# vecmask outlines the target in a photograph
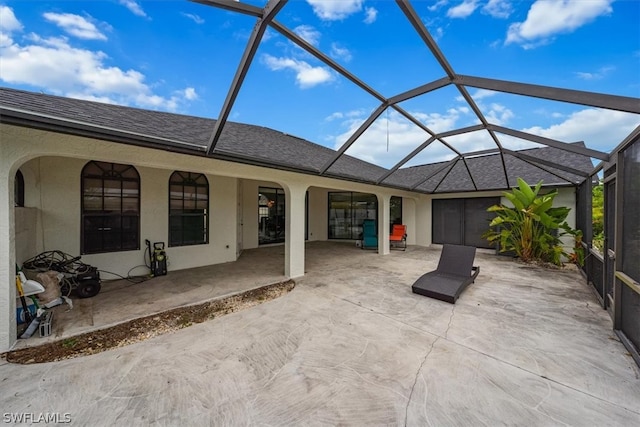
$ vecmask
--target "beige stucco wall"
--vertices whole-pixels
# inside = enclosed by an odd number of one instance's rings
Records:
[[[564,206],[572,208],[567,217],[567,222],[570,227],[575,228],[576,226],[576,193],[574,188],[570,188],[558,188],[558,194],[554,200],[554,206]],[[572,236],[564,236],[561,240],[563,241],[566,252],[572,252],[575,240]]]
[[[328,239],[328,193],[330,190],[326,188],[311,187],[309,190],[309,212],[308,237],[309,241],[323,241]]]
[[[63,157],[45,156],[30,161],[20,169],[30,171],[40,179],[37,186],[25,183],[25,196],[29,194],[30,201],[41,215],[42,238],[32,247],[42,247],[44,251],[59,250],[74,255],[80,255],[81,193],[81,171],[88,160]],[[155,242],[164,242],[168,247],[168,181],[173,170],[144,167],[135,165],[140,177],[141,199],[140,224],[140,246],[139,250],[82,255],[82,261],[95,266],[102,270],[126,276],[133,267],[132,275],[146,274],[144,263],[145,239]],[[203,265],[234,261],[236,240],[235,235],[236,220],[235,211],[237,179],[206,174],[210,189],[210,202],[209,221],[210,235],[209,244],[166,248],[170,270],[189,268]],[[115,278],[113,275],[103,274],[103,278]],[[32,196],[39,193],[38,198]]]
[[[404,197],[402,203],[402,218],[403,222],[407,227],[407,245],[413,245],[417,244],[416,225],[416,199]]]
[[[38,223],[38,210],[35,208],[21,207],[15,207],[15,243],[16,263],[20,266],[26,260],[41,252],[37,250],[38,235],[37,237]]]

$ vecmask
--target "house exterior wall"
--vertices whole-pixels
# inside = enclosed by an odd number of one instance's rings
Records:
[[[25,194],[39,192],[39,198],[30,197],[30,201],[41,216],[42,236],[30,246],[34,249],[29,257],[33,256],[42,251],[59,250],[74,255],[80,255],[81,229],[81,171],[88,160],[51,156],[33,159],[20,170],[38,168],[39,187],[25,185]],[[82,261],[95,266],[102,270],[126,276],[133,267],[132,275],[145,274],[145,239],[155,242],[164,242],[168,247],[168,182],[173,170],[161,169],[138,166],[134,164],[140,176],[140,246],[139,250],[82,255]],[[237,179],[207,174],[210,194],[209,209],[209,244],[166,248],[170,270],[188,268],[209,264],[235,261],[236,233],[235,203]],[[36,238],[33,231],[30,238]],[[106,279],[112,276],[102,274]],[[36,247],[44,248],[36,252]]]
[[[328,195],[329,189],[323,188],[311,187],[309,190],[308,211],[309,209],[308,240],[311,241],[326,241],[328,238]]]
[[[37,249],[38,238],[37,234],[38,212],[37,208],[19,207],[15,207],[15,249],[16,263],[19,265],[39,252]]]
[[[407,245],[415,245],[417,240],[416,229],[416,199],[408,198],[404,197],[402,200],[402,218],[403,224],[407,226]]]
[[[24,206],[28,208],[32,208],[35,212],[35,227],[34,229],[30,230],[30,238],[34,239],[35,247],[27,251],[24,255],[29,254],[26,259],[44,251],[43,241],[44,242],[43,234],[44,230],[42,220],[42,213],[39,207],[41,200],[41,184],[40,171],[41,163],[39,158],[31,160],[24,164],[19,169],[23,176],[24,182],[24,196],[25,202]]]
[[[558,188],[558,194],[554,200],[554,206],[565,206],[571,208],[566,220],[570,227],[575,228],[576,226],[576,189],[571,187],[567,187],[565,188]],[[574,238],[571,236],[563,236],[561,239],[567,252],[571,252],[574,246]]]

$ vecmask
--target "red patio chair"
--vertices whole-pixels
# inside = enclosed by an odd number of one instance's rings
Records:
[[[395,247],[399,249],[406,250],[407,245],[406,242],[407,235],[406,232],[406,225],[398,224],[394,224],[392,229],[392,233],[389,238],[390,242],[390,248]]]

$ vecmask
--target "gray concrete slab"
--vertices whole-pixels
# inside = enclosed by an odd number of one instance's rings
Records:
[[[0,362],[1,406],[6,413],[69,413],[73,425],[433,425],[511,425],[640,426],[640,371],[610,328],[611,321],[577,271],[550,271],[521,265],[483,252],[475,257],[482,273],[454,305],[411,294],[410,285],[420,274],[437,266],[438,249],[416,248],[384,256],[335,243],[311,243],[307,252],[307,274],[291,293],[265,304],[133,345],[90,356],[53,363],[23,366]]]
[[[103,281],[101,292],[93,298],[79,299],[72,294],[73,310],[65,304],[54,308],[54,319],[52,333],[49,337],[41,337],[36,333],[31,338],[18,340],[13,349],[35,346],[117,324],[144,316],[161,312],[177,307],[204,302],[262,286],[285,280],[283,265],[282,247],[269,247],[248,250],[235,262],[177,271],[170,271],[167,275],[149,278],[136,278],[132,280],[107,280]],[[103,272],[102,277],[106,279],[113,279],[114,276]]]

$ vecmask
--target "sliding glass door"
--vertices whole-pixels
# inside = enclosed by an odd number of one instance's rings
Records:
[[[330,192],[328,196],[329,219],[328,228],[328,239],[334,239],[357,240],[362,238],[362,223],[364,219],[372,219],[377,220],[377,197],[373,194],[349,192]]]
[[[258,223],[259,245],[274,243],[280,243],[285,241],[285,194],[283,189],[264,187],[259,187],[258,202],[258,209],[259,213],[258,217],[259,225]]]

